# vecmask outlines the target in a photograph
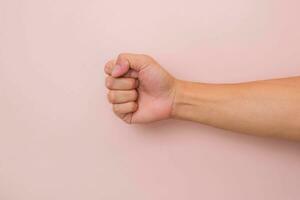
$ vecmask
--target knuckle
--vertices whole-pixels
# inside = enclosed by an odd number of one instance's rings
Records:
[[[106,94],[108,102],[110,102],[111,104],[109,93],[107,93],[107,96]]]
[[[106,77],[105,83],[107,88],[111,89],[112,87],[112,78],[108,76],[109,77]]]
[[[107,63],[104,65],[104,69],[106,72],[109,67],[109,62],[105,62]]]
[[[113,105],[113,109],[114,113],[118,113],[119,111],[119,106],[117,105]]]
[[[105,63],[105,68],[108,68],[110,65],[110,61],[109,61]]]
[[[115,99],[115,95],[113,91],[109,91],[108,94],[108,100],[112,103],[114,103]]]
[[[109,61],[107,62],[106,62],[105,66],[104,70],[105,68],[105,71],[108,71],[112,63],[113,62]]]

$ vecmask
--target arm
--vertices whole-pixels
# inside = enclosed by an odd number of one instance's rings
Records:
[[[113,110],[117,116],[127,123],[147,123],[170,118],[180,119],[193,121],[220,128],[243,133],[300,140],[300,77],[296,77],[243,83],[229,84],[214,84],[198,83],[179,80],[175,78],[166,71],[152,58],[148,56],[139,54],[120,54],[116,60],[109,61],[105,66],[105,71],[107,75],[106,81],[106,85],[109,90],[108,95],[108,100],[113,106]]]
[[[253,134],[264,136],[271,136],[282,137],[291,139],[300,140],[300,77],[288,78],[232,84],[207,84],[182,81],[177,81],[177,90],[175,100],[173,106],[172,116],[175,118],[190,120],[217,127],[238,132]]]

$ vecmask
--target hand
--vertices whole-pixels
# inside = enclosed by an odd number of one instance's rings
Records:
[[[113,110],[117,116],[118,116],[127,123],[146,123],[166,119],[171,116],[173,100],[175,96],[176,84],[176,79],[174,78],[167,72],[152,58],[146,55],[138,54],[129,54],[120,54],[116,60],[109,61],[105,66],[105,71],[108,76],[106,79],[106,86],[109,90],[108,95],[108,99],[113,105]]]

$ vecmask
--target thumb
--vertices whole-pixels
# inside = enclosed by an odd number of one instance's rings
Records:
[[[116,61],[116,65],[113,70],[112,72],[112,76],[115,77],[119,77],[125,75],[128,71],[130,69],[134,69],[132,70],[138,71],[142,70],[148,64],[149,64],[151,58],[148,56],[142,54],[138,54],[122,53],[121,55],[120,53]]]
[[[129,64],[128,62],[122,63],[120,63],[120,62],[116,64],[113,69],[111,75],[116,78],[117,77],[123,76],[124,75],[128,72],[130,67],[129,68]]]

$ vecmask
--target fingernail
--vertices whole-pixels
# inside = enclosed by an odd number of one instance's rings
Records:
[[[117,64],[118,65],[115,65],[114,69],[113,67],[112,76],[113,76],[117,74],[119,69],[120,69],[121,66]]]

